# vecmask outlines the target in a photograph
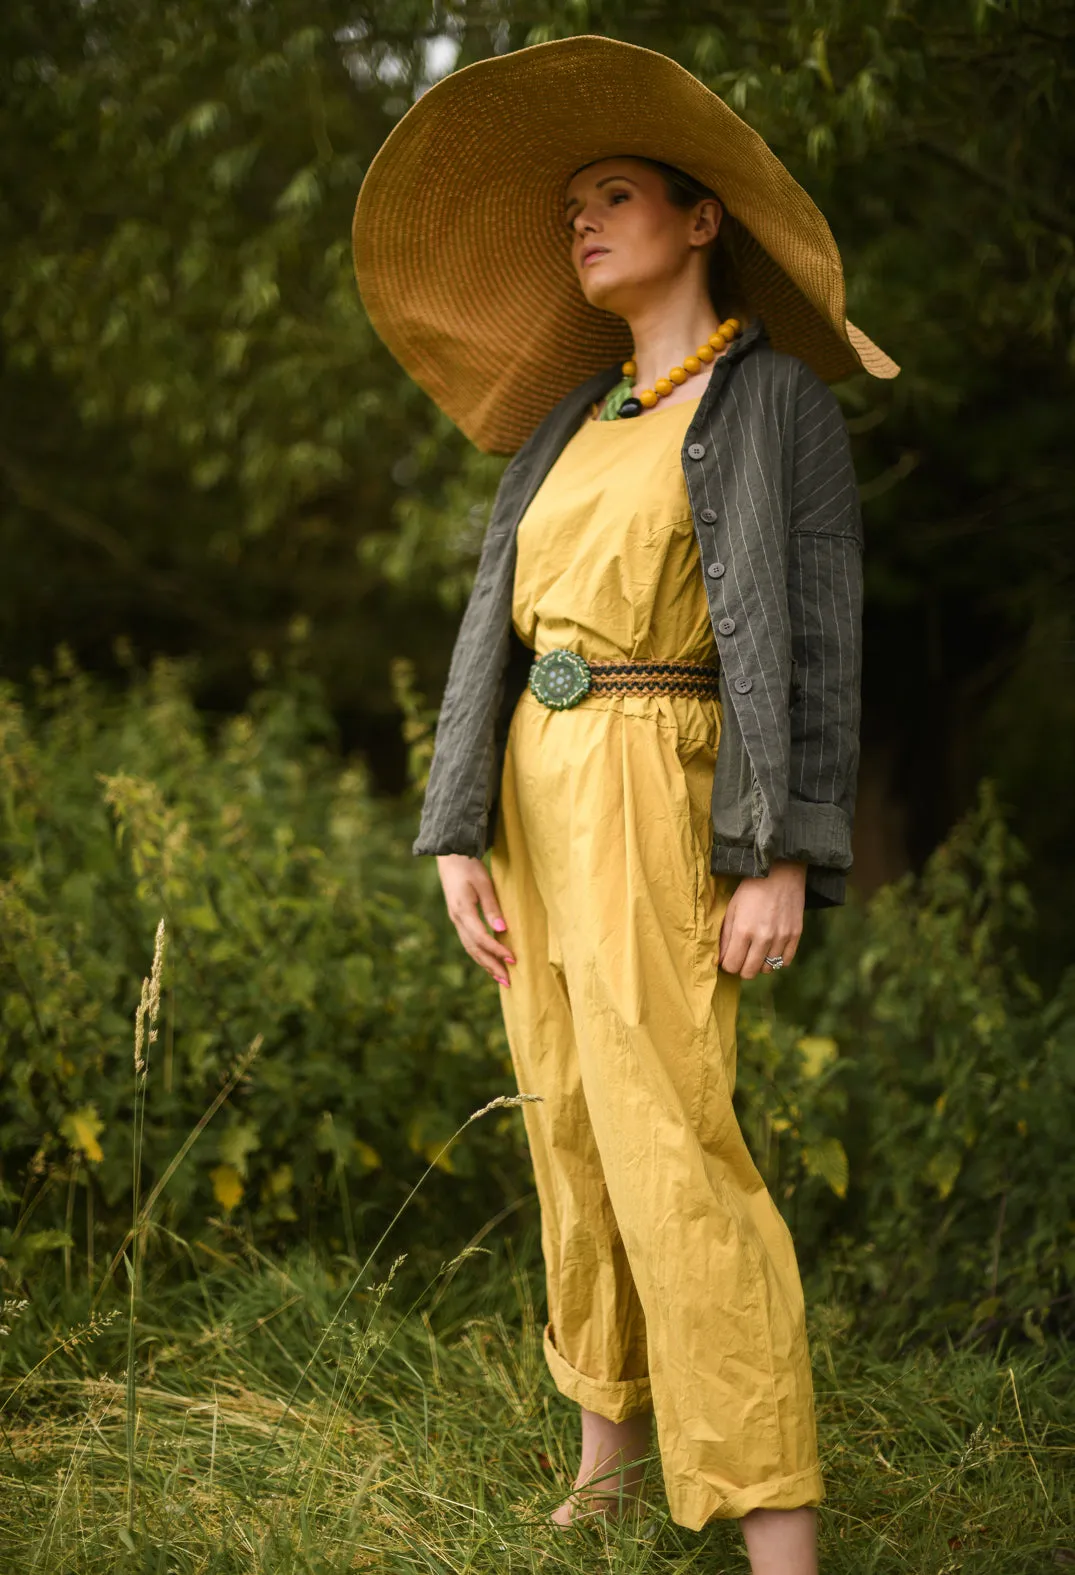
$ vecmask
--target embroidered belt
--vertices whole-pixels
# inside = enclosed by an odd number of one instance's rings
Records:
[[[638,694],[675,693],[715,698],[719,696],[719,667],[683,662],[650,660],[615,662],[590,662],[576,652],[566,649],[555,649],[536,659],[531,665],[528,682],[531,693],[550,709],[566,709],[577,705],[587,694],[610,692]]]

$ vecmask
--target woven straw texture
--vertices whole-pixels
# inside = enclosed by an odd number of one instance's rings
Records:
[[[481,450],[502,454],[514,453],[565,393],[632,350],[625,322],[586,303],[574,271],[562,211],[566,185],[577,169],[602,157],[636,155],[675,165],[713,189],[725,207],[720,233],[750,308],[763,318],[773,347],[798,355],[828,382],[863,369],[882,379],[896,376],[899,367],[846,318],[844,277],[838,249],[822,213],[755,131],[686,70],[662,54],[597,35],[537,45],[477,63],[443,79],[420,98],[389,135],[367,172],[356,205],[352,234],[356,278],[371,323],[400,364]]]

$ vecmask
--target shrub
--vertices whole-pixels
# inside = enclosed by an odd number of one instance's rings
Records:
[[[1033,1339],[1050,1313],[1069,1322],[1075,1267],[1075,1151],[1069,1134],[1075,1095],[1075,969],[1068,970],[1051,1000],[1027,974],[1017,940],[1033,941],[1034,915],[1019,876],[1026,854],[1003,820],[992,786],[986,782],[974,807],[916,877],[911,875],[826,917],[824,937],[744,1013],[740,1098],[747,1127],[769,1183],[790,1213],[801,1261],[825,1289],[868,1309],[873,1322],[907,1331],[922,1326],[965,1336],[1017,1323]]]
[[[154,1217],[169,1231],[188,1238],[214,1219],[269,1249],[303,1234],[353,1255],[439,1154],[438,1187],[420,1192],[410,1216],[413,1240],[452,1244],[532,1186],[518,1113],[482,1122],[442,1155],[441,1146],[475,1108],[514,1087],[495,986],[463,955],[445,913],[434,861],[410,857],[416,795],[429,755],[430,714],[397,673],[414,786],[400,803],[375,799],[362,766],[336,757],[318,696],[298,677],[258,695],[246,713],[213,726],[193,709],[182,668],[163,662],[114,698],[63,660],[28,699],[0,690],[0,1075],[0,1182],[9,1223],[0,1248],[16,1281],[41,1250],[93,1258],[106,1238],[110,1255],[130,1215],[133,1016],[160,917],[169,936],[158,1042],[151,1047],[143,1149],[147,1191],[230,1079],[236,1082],[163,1192]],[[968,1336],[1014,1326],[1036,1340],[1069,1309],[1075,1259],[1070,1207],[1075,1169],[1069,1134],[1075,1040],[1075,969],[1046,1000],[1019,957],[1035,923],[1018,874],[1025,857],[986,784],[974,809],[922,871],[822,919],[791,968],[743,990],[737,1106],[764,1177],[790,1220],[807,1279],[879,1328]]]
[[[115,700],[63,661],[26,709],[11,689],[0,693],[0,756],[4,793],[0,875],[0,1145],[5,1204],[23,1208],[1,1251],[21,1262],[65,1230],[94,1249],[94,1229],[129,1209],[132,1091],[131,1024],[157,921],[164,917],[169,939],[159,1042],[153,1047],[143,1153],[150,1185],[256,1036],[262,1036],[258,1059],[168,1186],[161,1208],[169,1227],[187,1232],[215,1212],[239,1221],[263,1241],[314,1232],[351,1249],[364,1212],[392,1208],[472,1109],[513,1086],[495,986],[465,958],[445,918],[434,862],[409,857],[410,826],[396,807],[375,800],[361,765],[339,763],[326,745],[319,705],[300,685],[259,695],[248,712],[214,729],[192,708],[181,668],[164,662]],[[480,1209],[525,1176],[521,1124],[509,1114],[441,1155],[440,1206]]]

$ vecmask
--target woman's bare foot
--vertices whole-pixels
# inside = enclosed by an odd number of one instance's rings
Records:
[[[613,1422],[581,1407],[582,1450],[580,1467],[570,1496],[551,1516],[552,1523],[563,1527],[598,1517],[618,1519],[637,1504],[645,1467],[640,1462],[649,1454],[652,1412],[647,1411],[621,1422]]]

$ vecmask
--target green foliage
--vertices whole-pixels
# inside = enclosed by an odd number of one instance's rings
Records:
[[[441,1155],[441,1147],[476,1108],[514,1087],[495,988],[464,955],[445,915],[434,861],[410,857],[415,792],[400,805],[374,798],[363,770],[334,756],[317,692],[299,671],[214,730],[193,708],[182,670],[163,662],[116,700],[64,660],[24,704],[10,688],[0,699],[0,1151],[9,1225],[0,1247],[17,1282],[43,1252],[96,1258],[131,1214],[134,1012],[159,918],[169,934],[157,1041],[147,1047],[142,1188],[166,1228],[190,1237],[214,1217],[268,1246],[312,1231],[354,1254],[429,1161],[438,1161],[438,1202],[415,1201],[414,1235],[439,1240],[446,1214],[463,1230],[531,1188],[521,1122],[514,1112],[495,1113]],[[1069,1315],[1075,1263],[1069,1204],[1075,1173],[1067,1127],[1075,1077],[1075,970],[1047,998],[1019,960],[1034,921],[1019,873],[1023,856],[989,789],[924,871],[820,921],[792,970],[743,990],[738,1105],[764,1177],[790,1218],[806,1274],[878,1328],[965,1336],[1014,1325],[1032,1338]],[[432,717],[403,663],[394,672],[417,784],[427,764]],[[167,1167],[192,1132],[197,1137],[174,1171]]]
[[[21,678],[63,639],[95,670],[108,669],[117,630],[142,653],[198,651],[203,698],[238,709],[252,684],[251,653],[282,654],[298,621],[337,718],[367,746],[380,784],[402,781],[389,670],[394,657],[414,661],[421,688],[437,694],[500,463],[477,457],[387,355],[365,320],[351,274],[348,235],[355,191],[378,146],[417,94],[445,69],[549,37],[600,31],[670,53],[747,116],[823,208],[844,256],[850,315],[904,366],[893,385],[855,377],[839,389],[851,425],[868,529],[864,761],[886,818],[884,875],[906,869],[940,840],[986,774],[997,777],[1035,857],[1031,874],[1054,967],[1074,858],[1067,809],[1075,782],[1075,686],[1070,682],[1073,296],[1071,16],[1065,0],[793,1],[781,7],[671,0],[400,0],[357,7],[334,0],[168,0],[150,9],[134,0],[8,0],[0,15],[0,632],[6,674]]]
[[[1070,1114],[1075,1096],[1075,967],[1049,1000],[1027,974],[1017,945],[1035,922],[1019,874],[1026,854],[1007,828],[989,783],[974,808],[930,860],[920,880],[908,877],[827,918],[824,943],[814,947],[746,1014],[740,1099],[769,1183],[789,1207],[800,1258],[816,1279],[887,1328],[912,1334],[917,1323],[966,1337],[1012,1323],[1039,1342],[1050,1310],[1070,1326],[1075,1253],[1070,1201],[1075,1191],[1075,1155],[1070,1140]]]
[[[338,764],[315,735],[316,708],[302,686],[256,696],[250,711],[211,732],[194,711],[179,669],[162,663],[117,703],[70,668],[38,683],[32,722],[10,689],[0,699],[3,829],[0,893],[0,1147],[7,1200],[25,1204],[2,1252],[23,1272],[30,1254],[58,1244],[37,1223],[90,1233],[84,1251],[94,1256],[93,1220],[112,1224],[129,1204],[135,1078],[131,1044],[137,993],[156,922],[164,917],[169,946],[158,1038],[150,1047],[143,1147],[148,1191],[256,1037],[260,1052],[168,1185],[158,1211],[169,1225],[190,1230],[218,1209],[241,1220],[261,1239],[316,1228],[350,1246],[363,1213],[392,1206],[472,1110],[509,1086],[510,1076],[496,990],[463,956],[445,918],[433,861],[410,860],[405,827],[372,798],[362,769]],[[517,1163],[523,1138],[509,1114],[497,1136],[469,1137],[438,1159],[461,1206],[487,1196],[506,1154]]]
[[[7,671],[24,674],[62,638],[103,666],[118,627],[143,650],[200,650],[204,684],[230,696],[251,686],[250,650],[284,651],[294,618],[305,618],[317,664],[333,677],[335,702],[373,716],[390,708],[387,667],[401,606],[438,605],[437,587],[401,593],[362,541],[385,529],[436,412],[379,345],[360,308],[351,265],[350,218],[365,165],[423,79],[423,28],[433,18],[429,5],[400,5],[378,26],[333,3],[239,6],[231,0],[173,0],[150,11],[130,0],[60,0],[46,8],[16,0],[0,20],[0,348],[0,542],[10,570],[0,608]],[[435,486],[465,445],[441,429],[425,478]],[[44,628],[62,602],[64,625]]]

